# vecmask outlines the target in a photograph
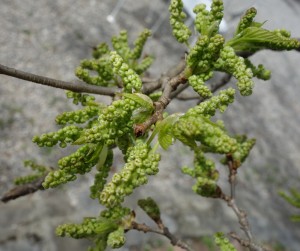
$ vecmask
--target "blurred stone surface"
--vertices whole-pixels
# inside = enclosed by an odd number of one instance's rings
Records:
[[[300,171],[298,164],[300,160],[299,122],[300,100],[299,70],[300,54],[295,52],[276,53],[267,51],[259,53],[253,57],[255,62],[262,63],[272,71],[272,80],[267,82],[257,81],[253,96],[245,98],[237,96],[237,101],[222,117],[232,133],[247,134],[258,139],[250,157],[240,171],[237,195],[238,204],[247,211],[254,235],[260,241],[278,242],[284,244],[288,250],[298,251],[300,230],[298,225],[289,221],[289,215],[295,211],[277,195],[278,191],[294,186],[300,189],[299,183]],[[74,80],[74,70],[81,59],[90,57],[91,47],[102,41],[109,41],[111,36],[116,34],[122,29],[128,29],[131,42],[144,27],[151,28],[168,9],[164,1],[127,0],[117,16],[114,24],[108,23],[106,19],[118,1],[74,0],[30,1],[2,0],[0,11],[0,63],[15,68],[59,79],[70,81]],[[26,159],[34,159],[45,164],[54,165],[59,158],[71,150],[40,149],[31,143],[31,136],[58,129],[54,123],[55,116],[60,112],[72,109],[72,104],[65,99],[63,91],[23,81],[0,75],[0,195],[11,186],[13,178],[26,173],[22,163]],[[55,237],[54,230],[57,225],[66,222],[80,222],[82,217],[98,215],[100,205],[88,198],[89,185],[92,181],[91,176],[87,176],[58,190],[40,192],[5,204],[0,204],[0,251],[41,250],[45,251],[72,250],[85,250],[89,242]],[[187,177],[180,176],[180,167],[191,163],[191,155],[188,149],[176,144],[162,157],[161,170],[157,178],[152,178],[150,183],[130,197],[126,203],[134,208],[139,197],[153,196],[159,204],[165,220],[172,231],[184,237],[195,237],[220,231],[240,230],[236,218],[224,204],[214,200],[201,198],[193,194],[191,188],[193,181]],[[225,5],[230,34],[245,9],[254,5],[258,10],[258,21],[267,21],[266,28],[285,28],[291,31],[294,36],[300,36],[299,21],[300,6],[299,1],[287,0],[246,1],[226,0]],[[150,71],[152,77],[158,76],[176,63],[184,53],[185,48],[177,43],[171,36],[170,28],[166,17],[144,51],[155,55],[156,60]],[[150,237],[141,233],[133,232],[128,235],[128,245],[141,245]],[[169,106],[169,111],[184,111],[188,108],[181,101]],[[222,172],[224,178],[221,182],[226,187],[226,172]],[[143,214],[137,216],[144,220]]]

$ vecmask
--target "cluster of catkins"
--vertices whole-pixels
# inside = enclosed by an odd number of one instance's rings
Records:
[[[224,112],[230,104],[234,102],[235,88],[223,89],[214,95],[206,82],[211,79],[216,71],[225,72],[237,78],[237,88],[241,95],[250,95],[253,90],[253,76],[265,80],[270,79],[270,72],[261,65],[254,66],[249,59],[240,56],[268,48],[274,50],[293,49],[300,46],[297,40],[290,38],[290,34],[283,30],[270,31],[262,28],[263,24],[253,21],[257,11],[253,8],[249,9],[241,19],[233,38],[227,41],[219,32],[219,26],[223,16],[223,0],[213,0],[209,12],[204,4],[199,4],[194,9],[195,17],[195,28],[199,35],[194,45],[189,45],[189,39],[192,33],[184,23],[185,17],[182,0],[172,0],[169,7],[171,24],[174,36],[179,42],[188,45],[189,51],[186,58],[185,79],[203,101],[190,109],[183,115],[173,114],[149,127],[144,135],[135,135],[133,127],[154,115],[156,101],[161,97],[163,89],[148,95],[143,94],[141,75],[146,71],[153,61],[151,56],[142,57],[142,51],[147,39],[151,34],[149,30],[144,30],[134,43],[134,47],[130,49],[126,31],[122,31],[118,36],[112,38],[112,51],[105,42],[94,48],[93,59],[83,60],[75,72],[76,76],[88,84],[106,87],[120,87],[120,93],[116,94],[110,105],[101,104],[91,95],[67,92],[67,96],[73,103],[82,106],[80,110],[65,112],[57,116],[56,122],[63,127],[57,131],[35,136],[32,141],[41,147],[80,145],[75,152],[58,160],[58,169],[47,168],[28,163],[37,172],[27,178],[18,178],[17,184],[25,183],[46,176],[43,183],[44,188],[51,188],[75,180],[78,176],[89,172],[96,166],[94,181],[90,188],[91,198],[96,199],[106,208],[99,217],[87,218],[80,224],[63,224],[56,229],[59,236],[70,236],[74,238],[89,238],[94,240],[96,247],[89,250],[103,250],[108,246],[115,248],[122,246],[125,242],[124,234],[130,227],[130,223],[134,218],[129,208],[123,207],[124,199],[138,187],[148,182],[148,176],[157,174],[160,156],[156,151],[159,143],[164,150],[176,140],[190,147],[194,154],[194,168],[183,167],[183,173],[195,178],[194,191],[201,196],[215,198],[220,196],[220,188],[217,183],[219,175],[214,162],[206,158],[206,153],[220,154],[224,156],[230,155],[238,168],[248,155],[256,140],[240,136],[230,136],[220,121],[212,121],[216,111]],[[159,209],[152,199],[140,201],[140,206],[154,221],[159,221]],[[125,165],[110,177],[110,173],[116,146],[124,155]],[[221,234],[216,234],[216,242],[224,250],[234,250]],[[157,134],[158,143],[153,147],[153,141]]]

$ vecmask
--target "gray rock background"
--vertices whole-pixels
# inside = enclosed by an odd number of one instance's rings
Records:
[[[253,56],[255,62],[262,63],[272,71],[272,80],[267,82],[257,81],[253,96],[247,97],[238,97],[236,102],[222,117],[232,133],[245,133],[257,139],[257,143],[250,157],[239,172],[239,180],[237,193],[239,206],[247,210],[254,235],[257,240],[284,244],[291,251],[299,251],[300,226],[288,220],[290,214],[297,212],[277,195],[278,191],[293,187],[299,188],[300,169],[298,165],[300,160],[299,121],[300,101],[298,96],[300,92],[299,73],[300,54],[295,52],[276,53],[267,51]],[[91,47],[103,41],[107,41],[121,29],[128,29],[131,42],[144,27],[151,28],[167,9],[166,3],[158,0],[148,1],[140,1],[128,0],[116,17],[116,23],[112,25],[106,21],[107,15],[111,13],[117,1],[75,0],[46,0],[34,1],[1,0],[0,17],[0,63],[9,66],[38,74],[68,81],[75,80],[73,71],[81,59],[90,57]],[[13,178],[26,173],[22,163],[24,159],[35,159],[40,162],[51,165],[71,150],[50,149],[40,149],[31,143],[31,136],[58,129],[54,123],[55,116],[60,112],[74,108],[66,99],[62,90],[46,87],[0,75],[0,194],[10,189]],[[68,221],[80,222],[82,217],[97,215],[99,211],[99,205],[88,198],[88,188],[92,180],[90,175],[60,189],[41,192],[4,204],[0,204],[0,250],[32,250],[54,251],[59,250],[85,250],[89,242],[59,238],[54,235],[54,230],[57,225]],[[217,201],[198,197],[191,192],[192,180],[180,174],[180,166],[191,163],[189,150],[176,143],[163,158],[159,175],[146,186],[138,190],[126,203],[135,208],[137,197],[153,196],[159,203],[165,221],[172,231],[186,238],[194,238],[220,231],[238,231],[239,226],[232,212],[223,204]],[[266,28],[285,28],[291,31],[294,36],[300,37],[299,20],[300,6],[299,1],[293,0],[240,1],[236,0],[225,0],[226,20],[229,25],[229,34],[246,8],[254,5],[259,11],[257,20],[261,21],[268,20]],[[146,52],[155,54],[156,60],[150,72],[153,77],[158,76],[176,63],[183,54],[185,48],[181,46],[172,38],[167,19],[164,20],[146,48]],[[128,249],[134,245],[143,245],[151,236],[133,232],[128,235]],[[169,111],[187,110],[182,101],[170,106]],[[224,178],[221,182],[226,187],[226,172],[223,172]],[[145,218],[139,213],[140,220]]]

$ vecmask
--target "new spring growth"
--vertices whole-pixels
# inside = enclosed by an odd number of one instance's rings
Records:
[[[178,42],[183,43],[188,43],[188,40],[191,35],[191,32],[188,27],[184,24],[184,20],[186,17],[185,13],[183,11],[183,4],[181,0],[172,0],[169,7],[170,15],[170,22],[172,29],[174,37],[176,38]]]
[[[44,168],[30,164],[36,173],[26,178],[20,178],[16,183],[25,183],[47,174],[43,184],[44,188],[49,188],[73,181],[80,175],[90,172],[95,165],[96,169],[94,182],[90,187],[90,198],[98,198],[100,204],[106,208],[102,210],[99,217],[87,218],[80,224],[63,224],[56,231],[59,236],[69,236],[75,238],[88,238],[93,240],[95,244],[91,251],[104,250],[108,245],[113,248],[121,247],[125,242],[124,232],[130,229],[130,209],[123,206],[123,201],[137,188],[147,183],[149,176],[157,174],[160,155],[156,151],[158,144],[165,150],[177,139],[194,151],[194,168],[183,167],[182,172],[196,179],[193,188],[194,192],[202,196],[216,198],[222,192],[217,183],[219,175],[214,162],[206,157],[206,153],[221,154],[226,157],[230,156],[237,169],[247,157],[256,140],[238,136],[230,136],[222,123],[211,121],[217,110],[223,113],[234,100],[235,92],[234,88],[227,88],[215,94],[205,85],[206,81],[212,78],[215,71],[222,71],[234,76],[237,80],[237,87],[242,95],[251,95],[253,87],[252,77],[257,77],[265,80],[270,78],[270,72],[261,65],[255,66],[250,60],[237,56],[238,52],[255,52],[262,49],[289,50],[299,47],[299,42],[291,37],[289,32],[282,30],[269,31],[262,28],[263,23],[254,22],[256,12],[254,8],[249,9],[241,19],[233,38],[227,41],[219,32],[219,25],[223,17],[223,1],[213,0],[210,12],[201,4],[195,7],[196,18],[195,22],[196,30],[200,33],[196,43],[190,47],[186,60],[186,68],[183,72],[190,85],[205,101],[189,109],[185,114],[175,113],[152,125],[153,133],[148,137],[149,130],[140,138],[135,138],[134,125],[155,117],[157,110],[154,101],[159,101],[159,97],[165,98],[164,88],[156,93],[142,94],[142,82],[140,77],[152,63],[153,58],[147,55],[143,56],[143,49],[150,34],[150,30],[144,30],[135,41],[133,49],[129,46],[127,31],[121,31],[119,35],[112,38],[112,49],[105,43],[100,44],[94,48],[93,59],[83,60],[76,71],[76,75],[88,84],[106,86],[118,86],[122,91],[121,95],[116,95],[110,105],[103,105],[97,102],[93,96],[67,91],[67,97],[75,103],[84,106],[76,111],[65,112],[57,116],[56,122],[63,126],[59,130],[33,137],[33,141],[40,147],[52,147],[58,144],[63,148],[69,144],[78,145],[78,149],[69,155],[61,158],[56,169]],[[188,43],[191,32],[184,23],[183,4],[181,0],[172,0],[170,6],[170,21],[174,37],[181,43]],[[160,222],[160,211],[153,199],[139,200],[139,206],[156,222]],[[123,153],[125,165],[108,179],[113,162],[113,150],[116,146]],[[222,234],[216,234],[216,242],[222,250],[230,251],[234,250]],[[151,144],[157,139],[158,143],[152,148]],[[229,160],[225,158],[224,165]]]
[[[146,42],[148,38],[151,34],[151,31],[147,29],[145,29],[138,37],[134,43],[135,46],[133,50],[131,51],[130,56],[131,59],[139,59],[141,57],[142,51]]]
[[[125,236],[124,229],[123,227],[118,227],[118,229],[112,232],[108,235],[107,243],[109,247],[116,249],[114,248],[119,248],[123,246],[124,245],[126,240]]]
[[[194,149],[197,145],[196,142],[200,142],[204,146],[208,148],[210,152],[215,153],[224,154],[228,153],[232,153],[236,151],[238,146],[236,139],[229,136],[224,130],[219,127],[219,125],[200,115],[196,117],[187,115],[183,115],[174,126],[173,133],[176,139],[180,140],[184,144],[189,146]]]
[[[236,30],[234,37],[225,44],[232,47],[235,51],[239,51],[254,52],[264,49],[279,50],[289,50],[296,49],[300,47],[300,43],[297,39],[291,38],[291,34],[285,30],[278,30],[270,31],[263,28],[262,27],[264,23],[255,22],[254,18],[257,12],[255,8],[250,8],[241,19],[239,24]]]
[[[35,162],[31,160],[27,160],[25,161],[24,162],[24,166],[30,168],[34,173],[25,176],[17,177],[14,181],[15,185],[22,185],[30,183],[37,180],[42,177],[50,171],[52,169],[49,167],[47,167],[43,165],[40,165]]]
[[[142,199],[138,201],[138,204],[141,209],[155,222],[157,223],[161,222],[160,211],[160,210],[156,202],[150,197],[146,198],[148,199]]]
[[[125,63],[138,74],[141,74],[146,71],[153,61],[153,57],[148,55],[143,57],[142,56],[142,52],[144,48],[145,44],[147,40],[151,34],[151,31],[147,29],[144,29],[139,35],[137,39],[136,39],[134,43],[134,47],[132,50],[129,46],[128,41],[127,31],[121,31],[119,36],[113,37],[112,40],[112,44],[114,49],[117,53],[120,57],[121,56]]]
[[[111,167],[113,163],[113,152],[112,150],[107,148],[107,146],[103,146],[100,153],[99,158],[99,160],[96,166],[97,170],[97,173],[95,174],[94,181],[93,185],[90,188],[90,197],[93,199],[99,198],[100,194],[103,189],[105,184],[106,184],[107,180],[106,180],[109,175],[109,172]]]
[[[215,69],[226,72],[234,76],[238,81],[236,84],[241,94],[242,95],[247,96],[252,94],[252,91],[254,84],[252,80],[253,74],[250,67],[249,69],[246,64],[244,59],[241,57],[237,56],[233,48],[229,46],[226,46],[221,50],[219,59],[215,62]]]
[[[133,111],[137,108],[137,104],[132,100],[124,98],[124,99],[117,100],[115,101],[105,109],[101,113],[96,124],[91,127],[84,130],[80,137],[75,143],[79,144],[86,143],[97,143],[101,142],[107,146],[111,146],[116,143],[117,139],[125,135],[133,133],[133,122],[131,118]]]
[[[62,184],[75,180],[77,174],[84,174],[90,171],[93,166],[98,162],[100,152],[102,148],[101,145],[86,144],[81,147],[75,152],[67,156],[62,158],[58,161],[59,169],[51,172],[47,175],[43,183],[43,188],[55,187]]]
[[[104,86],[108,86],[112,82],[113,76],[112,68],[109,62],[107,57],[102,57],[104,58],[85,60],[81,61],[81,62],[80,66],[76,68],[75,74],[76,76],[85,82],[92,85]],[[95,76],[90,73],[90,72],[94,72],[98,75]]]
[[[220,249],[222,251],[236,251],[235,247],[231,244],[229,240],[225,237],[223,233],[219,232],[215,234],[215,242]]]
[[[134,49],[129,48],[127,31],[121,31],[119,35],[112,38],[112,46],[118,58],[112,55],[109,46],[105,43],[99,44],[94,50],[93,55],[94,59],[87,59],[82,61],[80,65],[76,68],[75,75],[88,84],[103,86],[119,86],[121,84],[116,77],[118,74],[122,79],[126,91],[131,92],[132,87],[135,91],[139,91],[141,87],[141,82],[137,75],[137,74],[141,74],[146,71],[153,61],[153,56],[145,56],[140,60],[144,46],[151,33],[148,29],[144,29],[140,34],[134,43]],[[116,67],[118,59],[123,64],[122,69]]]
[[[279,192],[279,195],[283,198],[290,204],[295,207],[299,209],[300,207],[300,193],[297,189],[293,188],[292,187],[289,191],[289,193],[286,193],[282,191]],[[291,220],[296,222],[300,222],[300,215],[298,214],[296,215],[292,215],[290,218]]]
[[[196,182],[193,187],[193,191],[201,196],[215,198],[219,197],[221,190],[217,184],[219,176],[219,172],[215,168],[215,163],[211,160],[205,158],[203,151],[199,148],[194,149],[194,168],[184,167],[182,168],[182,172],[194,178],[196,178]]]
[[[64,127],[56,132],[52,132],[44,134],[40,136],[34,136],[32,140],[35,143],[40,147],[51,147],[59,143],[60,147],[66,147],[68,143],[72,143],[77,140],[80,136],[83,129],[78,127],[74,125]]]
[[[83,106],[91,105],[94,104],[95,97],[91,95],[79,93],[77,93],[70,91],[66,91],[66,95],[68,99],[72,99],[73,104],[78,105],[79,103]]]
[[[124,200],[124,198],[132,193],[134,189],[148,182],[148,175],[155,175],[158,171],[158,163],[160,159],[160,155],[152,152],[150,146],[145,143],[141,140],[137,140],[134,146],[128,148],[126,155],[126,163],[120,172],[114,174],[110,182],[106,184],[103,190],[100,195],[100,200],[102,204],[109,208],[111,208],[121,204]]]
[[[124,91],[130,93],[134,92],[138,92],[140,91],[142,86],[142,82],[140,78],[135,71],[129,68],[128,64],[126,64],[121,56],[116,53],[118,52],[112,51],[110,54],[110,61],[113,66],[113,71],[116,75],[120,76],[123,82],[124,86]]]
[[[106,236],[110,233],[115,231],[118,227],[117,223],[115,221],[101,218],[85,218],[83,222],[80,224],[64,224],[57,227],[56,232],[57,235],[62,237],[67,236],[77,239],[80,238],[87,238],[97,236]]]
[[[128,43],[128,35],[126,30],[122,30],[119,35],[120,36],[113,36],[111,42],[112,40],[112,44],[113,48],[122,58],[127,59],[129,58],[130,54],[130,49]]]
[[[234,101],[235,90],[233,88],[229,88],[219,92],[219,94],[213,96],[209,99],[203,102],[202,102],[198,105],[189,109],[186,114],[187,115],[196,117],[200,115],[206,117],[206,118],[210,118],[215,115],[216,111],[220,109],[220,112],[224,112],[227,108],[229,104],[233,103]]]
[[[196,15],[195,24],[195,26],[197,30],[202,36],[205,35],[209,37],[214,35],[218,32],[220,23],[223,17],[223,1],[219,0],[213,0],[211,5],[211,9],[209,12],[206,8],[206,4],[202,4],[196,5],[196,6],[193,10]]]

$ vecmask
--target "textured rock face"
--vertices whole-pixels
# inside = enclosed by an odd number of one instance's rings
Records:
[[[74,80],[73,70],[82,58],[89,57],[91,48],[100,41],[107,41],[121,29],[128,29],[131,40],[144,28],[159,27],[146,48],[146,52],[154,54],[157,59],[151,70],[152,76],[156,76],[170,67],[182,56],[185,48],[181,46],[171,37],[167,17],[159,24],[159,19],[167,9],[166,3],[156,0],[151,6],[148,1],[127,0],[117,16],[115,24],[109,24],[105,18],[115,6],[115,1],[103,1],[65,0],[55,1],[5,0],[1,2],[0,15],[0,63],[31,72],[63,80]],[[272,72],[272,80],[267,82],[257,81],[253,96],[247,97],[238,97],[236,102],[222,117],[232,133],[247,134],[258,139],[257,143],[249,159],[240,170],[237,195],[239,205],[247,211],[254,235],[261,241],[281,242],[290,250],[298,251],[299,228],[297,224],[289,222],[288,217],[293,211],[277,194],[279,190],[298,185],[300,175],[299,162],[300,136],[299,117],[300,102],[298,95],[300,91],[298,66],[300,62],[300,54],[295,52],[277,53],[265,51],[254,56],[255,63],[264,63]],[[7,190],[15,176],[26,173],[22,166],[22,160],[30,158],[52,165],[62,154],[59,149],[50,150],[39,149],[31,143],[31,136],[56,129],[54,122],[56,114],[65,110],[72,109],[72,105],[65,100],[63,91],[36,85],[0,75],[0,194]],[[58,190],[41,192],[7,204],[0,204],[0,250],[84,250],[88,242],[57,238],[54,234],[55,225],[69,221],[79,222],[82,217],[97,215],[99,210],[98,204],[88,198],[88,185],[91,181],[89,176]],[[191,192],[192,180],[180,174],[180,166],[191,163],[189,150],[177,143],[164,155],[159,176],[134,194],[127,203],[134,206],[138,197],[152,196],[157,200],[172,231],[186,237],[195,237],[220,231],[238,230],[237,222],[233,214],[221,202],[200,198]],[[265,25],[269,28],[286,28],[296,36],[300,36],[299,21],[300,1],[283,1],[279,0],[253,1],[226,0],[225,5],[228,25],[232,29],[245,9],[254,5],[258,10],[258,21],[270,20]],[[129,244],[140,244],[147,238],[142,234],[130,233]],[[186,110],[182,102],[170,106],[169,111]],[[226,172],[221,173],[225,175],[222,184],[226,186]]]

